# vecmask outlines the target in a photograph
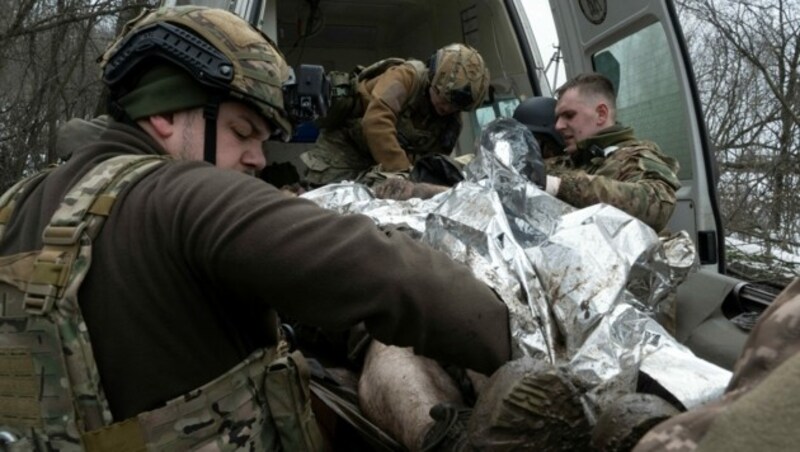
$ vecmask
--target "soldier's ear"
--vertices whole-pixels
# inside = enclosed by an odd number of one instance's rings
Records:
[[[166,139],[172,136],[175,132],[175,126],[174,116],[171,112],[167,114],[159,114],[148,117],[146,121],[151,126],[151,130],[161,139]]]
[[[599,126],[604,125],[608,122],[609,118],[609,108],[607,104],[601,101],[596,107],[597,119],[597,125]]]

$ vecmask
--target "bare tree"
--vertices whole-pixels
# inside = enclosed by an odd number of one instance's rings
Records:
[[[752,279],[768,279],[794,270],[779,258],[781,252],[800,254],[800,197],[796,196],[800,182],[800,139],[800,85],[800,0],[679,0],[682,20],[686,29],[711,138],[716,147],[721,173],[719,191],[727,230],[735,237],[752,244],[757,244],[765,251],[760,257],[729,248],[733,269]]]
[[[56,161],[54,149],[58,126],[71,117],[89,117],[95,114],[101,90],[96,59],[103,51],[115,34],[117,23],[138,12],[143,6],[155,3],[141,0],[24,0],[9,3],[0,22],[0,94],[0,190],[21,177]]]

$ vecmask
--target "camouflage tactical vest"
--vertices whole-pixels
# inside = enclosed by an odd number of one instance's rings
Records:
[[[438,116],[429,98],[428,90],[430,86],[428,69],[422,62],[415,60],[400,60],[401,63],[408,63],[414,68],[415,80],[414,89],[408,96],[398,115],[395,126],[397,133],[398,142],[413,163],[417,157],[434,153],[440,153],[449,154],[454,148],[461,130],[461,123],[458,113],[446,116]],[[368,151],[361,123],[361,118],[364,114],[363,107],[355,110],[357,119],[349,121],[346,125],[349,129],[349,135],[363,151]],[[380,74],[372,66],[385,70],[397,64],[388,64],[383,60],[363,70],[370,74],[374,74],[371,79]],[[363,83],[371,78],[359,78],[359,83]]]
[[[435,153],[449,154],[455,146],[461,130],[460,114],[456,113],[446,116],[438,116],[429,100],[427,89],[418,89],[410,99],[398,116],[396,126],[399,144],[406,152],[413,163],[417,157]]]
[[[78,289],[90,266],[92,244],[121,191],[167,161],[167,157],[126,155],[109,159],[92,169],[70,190],[44,230],[42,250],[0,257],[0,444],[11,450],[97,451],[102,450],[322,450],[322,439],[311,410],[308,383],[310,376],[305,361],[299,353],[286,354],[285,345],[257,351],[230,371],[204,386],[171,401],[162,407],[126,420],[114,422],[103,391],[87,330],[77,300]],[[49,169],[19,182],[0,197],[0,240],[19,198],[46,177]]]

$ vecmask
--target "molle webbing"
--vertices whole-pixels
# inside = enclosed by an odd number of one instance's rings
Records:
[[[91,169],[68,193],[43,232],[43,247],[41,251],[0,257],[0,294],[2,301],[0,340],[0,376],[5,384],[0,385],[0,423],[17,431],[23,441],[30,441],[47,450],[81,450],[80,432],[110,423],[112,419],[100,383],[86,327],[79,309],[77,297],[78,289],[91,264],[91,245],[120,192],[166,161],[164,156],[128,156],[113,157]],[[0,199],[5,225],[21,195],[46,175],[41,173],[13,186]]]
[[[268,413],[259,404],[265,402],[266,395],[263,390],[264,375],[270,363],[275,360],[284,349],[273,348],[256,351],[245,360],[223,375],[201,387],[174,399],[158,409],[140,414],[132,420],[138,424],[144,443],[158,450],[195,450],[217,442],[221,432],[228,428],[232,429],[230,441],[244,441],[261,446],[255,450],[274,450],[278,440],[274,432],[260,431],[271,422],[263,417]],[[99,438],[105,435],[100,432],[89,432],[85,436]],[[247,425],[247,429],[237,433],[236,425]],[[265,444],[260,444],[259,437],[268,438]]]
[[[44,231],[42,251],[0,257],[0,383],[0,431],[14,432],[21,438],[15,446],[26,448],[33,442],[40,449],[64,451],[223,450],[323,450],[322,438],[311,409],[308,366],[299,352],[289,354],[283,340],[275,347],[259,350],[228,372],[202,387],[172,400],[160,408],[114,423],[103,392],[86,327],[77,300],[78,289],[91,264],[91,245],[121,191],[166,161],[164,157],[123,156],[110,159],[91,170],[67,195]],[[5,195],[1,199],[6,205],[13,196]],[[25,184],[21,184],[12,191],[17,194]]]
[[[253,450],[286,451],[323,451],[322,437],[312,411],[309,387],[310,373],[305,360],[299,352],[287,354],[285,341],[276,347],[258,350],[228,372],[202,387],[174,399],[164,406],[129,419],[83,434],[83,441],[88,451],[119,450],[133,451],[146,450]]]
[[[57,299],[70,295],[76,296],[78,287],[89,268],[91,241],[97,236],[119,193],[128,186],[166,161],[163,157],[119,156],[103,162],[95,167],[78,182],[68,193],[43,232],[43,248],[34,264],[33,273],[28,285],[25,303],[26,309],[30,314],[44,315],[49,313]],[[77,311],[78,305],[59,307]],[[82,251],[88,252],[84,257]]]

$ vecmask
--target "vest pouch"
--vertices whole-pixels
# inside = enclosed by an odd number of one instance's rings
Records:
[[[68,347],[61,340],[57,326],[47,320],[3,317],[0,321],[4,328],[0,356],[0,372],[4,376],[0,380],[0,433],[2,450],[41,450],[82,451],[81,443],[76,426],[77,421],[74,415],[72,394],[62,383],[70,380],[61,351]]]
[[[38,253],[32,252],[0,257],[0,301],[3,309],[0,313],[0,389],[0,450],[45,450],[82,451],[80,439],[76,432],[72,393],[63,387],[64,382],[69,382],[69,374],[61,353],[72,346],[63,342],[57,325],[47,319],[35,316],[27,317],[24,309],[25,285],[33,270],[34,259]]]
[[[84,433],[112,423],[113,419],[102,389],[89,338],[76,297],[80,286],[90,267],[92,244],[121,191],[168,160],[164,156],[122,155],[100,162],[69,190],[42,233],[42,249],[0,258],[0,377],[0,450],[50,450],[64,452],[85,450]],[[50,168],[20,181],[0,196],[0,240],[18,202],[50,173]]]
[[[269,410],[277,430],[282,449],[288,451],[319,451],[324,450],[322,436],[311,408],[311,402],[309,385],[310,381],[310,372],[307,363],[300,352],[294,352],[270,363],[265,378],[265,388]]]

